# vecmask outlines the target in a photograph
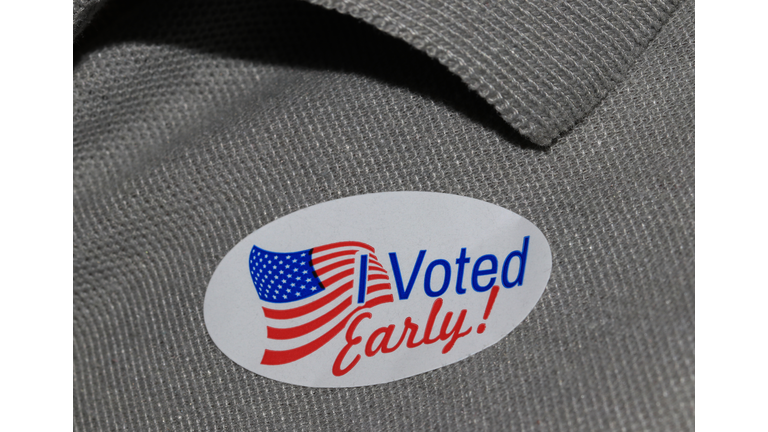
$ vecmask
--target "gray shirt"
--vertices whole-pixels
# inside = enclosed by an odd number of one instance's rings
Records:
[[[694,3],[666,1],[488,2],[440,1],[316,1],[327,9],[301,1],[120,2],[75,2],[74,127],[74,425],[76,430],[430,430],[667,431],[694,430]],[[433,191],[469,196],[512,210],[534,223],[546,236],[553,251],[553,273],[543,296],[526,320],[499,343],[459,363],[392,383],[352,389],[313,389],[280,383],[246,371],[222,354],[208,337],[201,314],[206,286],[217,264],[239,240],[270,221],[310,205],[352,195],[397,190]]]

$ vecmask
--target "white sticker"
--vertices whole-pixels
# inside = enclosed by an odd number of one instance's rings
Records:
[[[493,345],[520,324],[541,297],[551,273],[551,251],[543,234],[530,222],[509,210],[475,199],[453,195],[422,192],[389,192],[350,197],[323,203],[293,213],[268,224],[246,237],[225,256],[209,282],[204,305],[205,323],[212,339],[221,351],[242,367],[271,379],[309,387],[355,387],[390,382],[449,365]]]

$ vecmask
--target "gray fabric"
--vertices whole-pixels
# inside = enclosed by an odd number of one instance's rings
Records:
[[[585,0],[570,2],[542,0],[507,2],[470,2],[462,0],[435,1],[415,0],[308,0],[365,20],[386,32],[402,39],[440,61],[486,99],[510,125],[536,144],[546,147],[584,117],[624,78],[627,70],[679,4],[679,0]],[[106,0],[75,0],[74,5],[74,32],[77,37]]]
[[[309,0],[316,3],[356,16],[428,53],[447,66],[495,107],[505,120],[536,144],[547,145],[581,119],[624,78],[626,71],[678,5],[678,0],[553,1],[549,0],[476,2],[461,0]]]
[[[73,0],[73,38],[77,38],[87,26],[93,17],[103,4],[105,0]]]
[[[76,430],[410,430],[693,431],[694,377],[694,4],[684,2],[627,73],[623,82],[552,148],[537,148],[507,127],[494,110],[436,62],[405,44],[349,17],[301,3],[253,1],[181,2],[108,4],[76,51],[74,78],[74,425]],[[529,317],[497,345],[448,367],[389,384],[353,389],[309,389],[275,382],[242,369],[217,350],[206,333],[202,313],[205,288],[216,265],[239,240],[262,225],[298,209],[339,197],[390,190],[423,190],[458,194],[485,200],[519,213],[537,225],[550,241],[554,259],[551,283]]]

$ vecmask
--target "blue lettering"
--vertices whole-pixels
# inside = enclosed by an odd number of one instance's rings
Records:
[[[416,261],[415,265],[408,282],[407,287],[404,287],[400,269],[397,258],[396,253],[394,252],[389,253],[390,261],[392,265],[393,273],[395,280],[399,298],[401,300],[407,300],[411,292],[425,255],[427,250],[421,250]]]
[[[496,277],[492,277],[486,285],[480,285],[478,280],[480,276],[495,275],[498,269],[498,262],[495,255],[488,254],[480,257],[474,264],[472,276],[472,286],[475,291],[480,292],[486,291],[492,287],[496,281]],[[480,265],[486,261],[490,261],[491,265],[491,269],[480,270]]]
[[[466,288],[462,287],[463,282],[464,270],[465,265],[470,262],[470,258],[466,257],[466,248],[462,248],[459,258],[455,261],[458,266],[457,273],[457,277],[456,290],[457,294],[463,294],[466,292]]]
[[[367,254],[361,255],[360,264],[359,289],[358,287],[358,304],[363,304],[365,301],[367,282],[368,256]]]
[[[450,265],[448,261],[442,259],[438,259],[430,263],[426,270],[424,282],[425,293],[430,297],[438,297],[445,293],[449,285],[451,272]],[[444,280],[442,286],[439,291],[433,291],[431,287],[431,278],[433,269],[440,264],[444,269]]]
[[[525,236],[524,239],[522,251],[513,251],[507,256],[503,264],[501,276],[502,283],[505,288],[511,288],[518,285],[522,286],[523,284],[524,273],[526,264],[529,240],[529,236]],[[511,282],[508,279],[509,268],[511,260],[515,257],[519,257],[520,263],[517,278]]]

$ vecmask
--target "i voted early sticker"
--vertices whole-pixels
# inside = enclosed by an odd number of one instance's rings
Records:
[[[209,282],[204,305],[205,324],[212,339],[221,351],[242,367],[271,379],[309,387],[353,387],[391,382],[452,364],[493,345],[519,325],[541,297],[551,273],[551,252],[545,237],[530,221],[502,207],[466,197],[429,192],[389,192],[350,197],[323,203],[293,213],[268,224],[246,237],[225,256]]]

